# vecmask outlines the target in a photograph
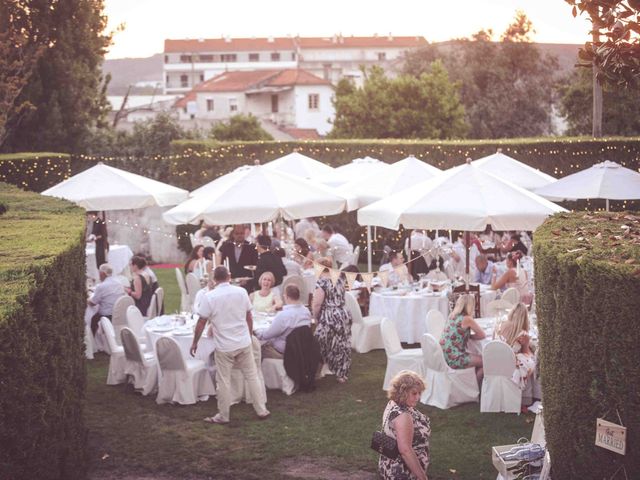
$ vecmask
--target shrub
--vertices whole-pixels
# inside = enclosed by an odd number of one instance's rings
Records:
[[[628,478],[640,478],[640,364],[637,353],[640,342],[640,331],[637,327],[640,307],[640,216],[624,212],[607,214],[558,214],[546,221],[536,232],[534,247],[536,263],[536,296],[540,341],[540,360],[544,400],[546,437],[552,459],[554,478],[611,478],[621,462],[625,465]],[[627,451],[624,457],[594,446],[596,418],[604,417],[618,424],[617,411],[627,429]]]
[[[0,395],[0,479],[82,479],[86,472],[86,433],[83,417],[86,378],[83,336],[84,331],[83,316],[85,300],[84,212],[70,203],[22,191],[0,182],[0,203],[6,209],[0,221]]]

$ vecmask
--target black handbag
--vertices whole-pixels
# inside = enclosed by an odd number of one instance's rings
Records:
[[[385,420],[383,423],[381,431],[375,431],[372,436],[370,448],[382,455],[394,460],[398,458],[399,452],[396,439],[392,438],[383,431],[390,412],[390,410]]]

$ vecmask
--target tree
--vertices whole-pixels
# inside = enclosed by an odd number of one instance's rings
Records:
[[[273,140],[273,137],[261,127],[259,119],[251,114],[247,115],[240,114],[232,116],[227,122],[220,122],[212,127],[210,133],[210,137],[219,141],[250,141]]]
[[[593,41],[586,43],[579,53],[581,66],[590,68],[595,64],[597,78],[603,84],[627,86],[637,86],[640,82],[640,0],[564,0],[569,4],[573,6],[572,13],[575,18],[579,13],[588,15],[593,25],[592,31]]]
[[[464,119],[464,109],[460,103],[457,84],[450,82],[447,72],[439,61],[430,65],[430,72],[422,74],[418,77],[402,75],[394,79],[387,78],[379,67],[374,67],[365,73],[364,85],[359,89],[345,81],[340,82],[337,87],[334,102],[336,114],[333,128],[329,135],[332,138],[427,138],[442,139],[463,137],[468,129]]]
[[[39,0],[13,0],[2,4],[23,6],[20,14],[11,16],[8,22],[13,30],[23,32],[28,40],[27,45],[39,44],[44,38],[46,47],[39,58],[32,74],[17,99],[18,104],[29,103],[35,107],[21,117],[6,139],[4,148],[15,150],[48,150],[68,152],[81,151],[91,135],[92,128],[102,125],[108,109],[105,92],[108,81],[101,76],[101,65],[105,52],[111,41],[111,35],[104,33],[108,19],[103,15],[104,0],[54,0],[46,2]]]
[[[635,136],[640,134],[640,87],[631,87],[626,88],[616,85],[606,84],[603,89],[603,135]],[[580,69],[572,74],[564,83],[560,90],[561,94],[560,103],[560,113],[567,119],[569,135],[591,135],[591,111],[593,94],[591,72],[585,69]]]

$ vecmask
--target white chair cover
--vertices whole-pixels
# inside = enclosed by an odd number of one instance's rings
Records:
[[[479,391],[474,368],[455,370],[449,367],[445,360],[442,349],[438,341],[429,333],[423,335],[421,344],[424,361],[424,367],[426,371],[426,388],[421,397],[422,403],[444,409],[450,408],[459,404],[478,401]]]
[[[211,378],[202,360],[192,359],[183,357],[179,346],[175,339],[167,336],[160,338],[156,343],[156,349],[158,362],[161,373],[158,388],[158,394],[156,400],[157,404],[170,403],[176,403],[185,405],[208,400],[210,395],[215,395],[215,389]]]
[[[144,338],[144,325],[145,321],[139,309],[135,306],[128,306],[126,313],[127,325],[134,333],[139,339]]]
[[[366,353],[375,349],[384,349],[384,343],[382,337],[380,325],[383,317],[379,316],[368,316],[363,318],[360,308],[355,298],[348,293],[345,297],[346,301],[346,309],[350,312],[352,319],[352,335],[351,339],[352,347],[357,353]]]
[[[188,273],[185,278],[186,283],[186,287],[188,294],[188,307],[186,311],[191,311],[194,304],[197,293],[201,288],[200,281],[197,276],[193,273]]]
[[[515,369],[516,359],[513,350],[504,342],[495,340],[488,343],[483,350],[483,359],[484,377],[483,381],[480,408],[481,412],[495,412],[520,413],[522,393],[519,387],[511,380]]]
[[[161,314],[164,301],[164,290],[162,287],[158,287],[154,293],[153,293],[149,307],[147,311],[147,318],[151,319],[156,317]]]
[[[85,325],[84,339],[85,347],[85,357],[88,359],[94,359],[94,352],[96,351],[94,345],[93,336],[90,325],[86,324]]]
[[[157,389],[158,375],[156,359],[153,352],[143,353],[141,349],[137,338],[133,331],[127,327],[123,327],[121,331],[121,339],[124,350],[125,360],[125,373],[130,376],[135,389],[139,391],[144,395],[148,395]]]
[[[135,305],[134,299],[128,295],[124,295],[116,300],[112,312],[112,320],[111,320],[115,333],[116,343],[122,346],[120,332],[123,327],[127,326],[127,320],[126,313],[129,306]]]
[[[502,293],[501,300],[508,302],[513,306],[514,306],[518,303],[520,299],[520,295],[517,289],[516,289],[512,287],[507,289]]]
[[[189,302],[189,297],[185,280],[182,270],[180,268],[176,268],[176,277],[178,285],[181,295],[180,310],[184,312],[190,311]]]
[[[295,391],[295,383],[291,378],[287,376],[282,359],[266,358],[262,360],[262,372],[266,389],[273,389],[280,390],[287,395],[292,395]]]
[[[387,359],[387,366],[383,383],[383,390],[389,390],[391,381],[396,374],[403,370],[410,370],[415,372],[424,378],[425,374],[421,349],[403,349],[395,326],[389,319],[383,318],[380,323],[381,333]]]
[[[102,317],[99,322],[99,326],[107,343],[110,352],[110,356],[107,383],[109,385],[115,385],[126,382],[125,365],[126,361],[123,347],[116,344],[115,332],[111,322],[108,318]]]
[[[430,334],[438,341],[442,335],[443,330],[445,325],[445,319],[442,313],[438,310],[431,310],[427,313],[426,322],[426,333]]]

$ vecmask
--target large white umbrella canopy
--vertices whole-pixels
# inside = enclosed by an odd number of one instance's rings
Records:
[[[234,171],[215,180],[197,190],[197,194],[193,197],[163,214],[165,221],[172,224],[196,224],[202,220],[209,224],[225,224],[258,223],[276,220],[280,217],[289,220],[308,217],[338,214],[348,208],[348,200],[328,187],[282,172],[272,170],[260,165],[240,167]]]
[[[483,231],[488,223],[495,230],[535,230],[549,215],[566,210],[535,194],[486,172],[471,164],[466,164],[449,170],[438,176],[363,208],[358,211],[358,223],[362,225],[375,225],[397,230],[401,224],[406,228],[427,229],[450,229],[476,231]]]
[[[500,148],[496,153],[471,162],[484,171],[492,174],[528,190],[532,191],[536,189],[555,182],[557,179],[553,177],[502,153]]]
[[[98,164],[42,192],[43,195],[67,199],[88,210],[104,211],[134,209],[156,206],[162,207],[175,205],[186,199],[189,191],[122,170],[99,163]]]
[[[310,157],[304,155],[298,152],[293,152],[269,162],[264,165],[266,168],[284,172],[293,175],[308,179],[315,179],[332,175],[334,172],[334,168]]]
[[[605,161],[586,169],[562,178],[551,184],[536,190],[536,193],[546,198],[554,200],[600,199],[615,200],[627,200],[640,199],[640,173],[624,167],[615,162]]]
[[[390,167],[390,165],[377,159],[368,156],[364,158],[358,158],[345,165],[335,168],[331,175],[323,176],[317,180],[333,187],[337,187],[355,179],[358,179],[376,173],[384,171]]]

